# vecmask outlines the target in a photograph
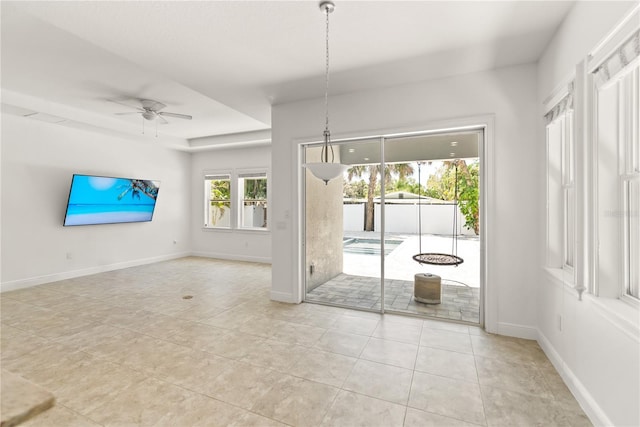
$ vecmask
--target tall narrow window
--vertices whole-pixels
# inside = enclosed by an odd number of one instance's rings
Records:
[[[622,101],[621,112],[625,126],[622,131],[623,173],[621,177],[623,200],[622,211],[624,219],[624,233],[623,231],[625,265],[623,275],[624,273],[625,294],[634,298],[640,299],[640,66],[636,64],[633,70],[621,82],[622,93],[626,94]]]
[[[640,298],[640,177],[638,173],[634,178],[629,180],[626,184],[625,196],[626,202],[625,210],[629,213],[626,217],[625,232],[626,237],[625,242],[625,293],[630,296],[636,298]]]
[[[596,161],[594,195],[594,220],[596,228],[596,243],[594,247],[596,291],[599,296],[615,298],[620,296],[637,304],[640,297],[640,30],[636,30],[628,39],[614,48],[609,55],[596,64],[591,74],[594,122],[593,148]]]
[[[231,228],[231,178],[229,174],[220,174],[218,175],[205,175],[204,181],[205,201],[204,226],[208,228]]]
[[[568,111],[565,116],[565,128],[564,137],[562,141],[562,155],[563,157],[562,166],[563,218],[563,224],[564,228],[563,249],[564,257],[563,264],[563,268],[574,268],[575,244],[575,225],[576,221],[575,202],[574,173],[574,157],[573,116],[573,111]]]
[[[240,197],[239,203],[240,207],[239,212],[239,228],[254,229],[266,229],[268,224],[267,205],[267,193],[268,185],[266,172],[258,172],[254,173],[242,173],[238,174],[238,193]]]
[[[570,273],[573,282],[573,271],[575,260],[575,239],[576,219],[574,179],[574,161],[573,109],[573,84],[570,84],[561,99],[549,111],[545,117],[547,121],[546,137],[547,147],[547,267],[562,269]]]

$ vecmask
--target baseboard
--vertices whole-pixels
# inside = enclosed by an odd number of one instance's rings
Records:
[[[193,256],[218,259],[234,261],[241,261],[261,263],[268,264],[272,263],[271,257],[262,257],[250,256],[239,254],[232,254],[212,252],[203,252],[195,251],[190,253],[191,256]]]
[[[536,328],[528,326],[503,322],[498,322],[498,329],[497,333],[501,335],[532,340],[536,340],[538,337],[538,331]]]
[[[58,281],[110,271],[132,267],[170,260],[189,256],[190,252],[182,252],[173,254],[147,258],[99,266],[40,276],[4,282],[0,283],[0,293],[15,290],[21,289]]]
[[[298,303],[301,301],[297,301],[291,293],[280,292],[272,290],[270,296],[271,294],[271,300],[280,302],[291,303]]]
[[[560,355],[555,349],[548,339],[544,335],[539,329],[538,331],[538,343],[544,352],[547,357],[551,362],[559,373],[564,369],[564,364],[563,360]]]
[[[556,369],[571,392],[574,396],[594,426],[610,426],[614,425],[593,398],[586,388],[567,365],[548,339],[544,335],[541,331],[538,330],[538,343],[544,352]]]

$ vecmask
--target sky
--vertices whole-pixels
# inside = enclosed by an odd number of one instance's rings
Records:
[[[139,191],[140,198],[132,196],[131,190],[118,202],[118,196],[124,192],[130,185],[131,179],[92,176],[82,175],[74,175],[69,201],[70,204],[153,204],[154,200]]]

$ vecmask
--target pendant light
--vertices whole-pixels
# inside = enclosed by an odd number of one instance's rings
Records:
[[[306,163],[304,166],[311,171],[314,176],[324,181],[326,186],[329,181],[342,175],[347,166],[338,163],[334,163],[334,153],[330,138],[329,123],[328,93],[329,87],[329,15],[335,9],[335,5],[332,1],[324,0],[319,3],[319,8],[326,14],[326,61],[325,84],[325,129],[323,133],[324,143],[321,153],[321,162],[313,163]],[[331,160],[329,163],[329,150],[331,153]]]

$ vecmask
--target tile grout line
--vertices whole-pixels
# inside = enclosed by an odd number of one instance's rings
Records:
[[[480,382],[480,378],[478,366],[476,356],[481,357],[476,354],[473,344],[473,341],[470,336],[472,354],[476,373],[476,377],[481,400],[482,401],[482,405],[484,420],[484,425],[488,425],[487,410],[485,400],[485,396]]]
[[[361,360],[369,362],[378,363],[388,366],[404,369],[395,365],[384,362],[369,361],[362,357],[367,346],[375,340],[382,339],[390,343],[413,344],[402,341],[380,337],[375,337],[376,330],[381,326],[382,322],[381,318],[377,318],[377,323],[372,332],[366,335],[354,334],[367,338],[364,344],[356,357],[329,350],[321,349],[316,347],[317,343],[330,331],[345,333],[340,330],[335,328],[335,323],[328,327],[321,327],[313,324],[317,320],[313,318],[316,313],[301,309],[296,309],[294,305],[289,311],[289,306],[284,311],[280,312],[278,308],[268,301],[250,304],[250,301],[241,300],[233,303],[234,304],[213,316],[202,319],[184,319],[171,315],[167,315],[172,318],[183,320],[195,324],[201,324],[213,328],[219,329],[228,334],[238,334],[247,335],[246,333],[238,331],[235,327],[229,329],[203,323],[202,320],[209,319],[225,313],[232,312],[242,306],[242,310],[256,310],[265,316],[285,323],[289,323],[299,325],[301,331],[305,328],[315,328],[322,329],[322,334],[311,342],[307,340],[303,343],[296,343],[303,348],[309,350],[329,353],[354,358],[355,360],[349,371],[343,378],[339,387],[328,385],[330,387],[334,387],[337,391],[331,402],[327,404],[321,419],[324,420],[331,409],[335,405],[341,392],[345,392],[352,393],[395,405],[404,406],[404,411],[403,424],[406,422],[409,408],[409,401],[413,387],[413,383],[417,372],[421,372],[416,369],[418,357],[421,349],[430,347],[422,345],[422,336],[424,332],[428,328],[424,320],[420,324],[420,336],[417,344],[417,348],[411,371],[411,379],[408,396],[404,405],[388,400],[372,396],[359,392],[347,390],[344,387],[348,379],[353,372],[357,363]],[[132,364],[120,361],[113,361],[111,357],[115,355],[112,350],[108,352],[110,356],[103,356],[99,354],[93,354],[86,351],[75,349],[79,352],[89,355],[93,358],[100,359],[121,367],[139,372],[145,378],[153,378],[158,381],[177,387],[225,404],[249,413],[262,417],[264,416],[249,409],[249,410],[235,404],[227,402],[200,392],[195,391],[183,386],[177,384],[167,379],[162,379],[158,377],[160,370],[155,373],[151,370],[155,365],[148,363],[145,359],[137,358],[136,360],[131,359]],[[127,324],[123,326],[123,322],[115,322],[118,324],[108,323],[103,319],[96,321],[95,326],[105,326],[128,331],[140,336],[145,336],[159,343],[167,343],[193,351],[197,351],[192,346],[176,343],[168,339],[181,333],[179,331],[174,332],[167,336],[160,336],[152,335],[148,332],[140,332],[140,327],[132,324]],[[328,386],[325,383],[318,381],[296,376],[270,367],[265,365],[255,365],[244,360],[244,356],[222,356],[216,353],[206,350],[199,349],[204,353],[236,363],[242,363],[253,366],[257,366],[271,372],[275,372],[295,378],[297,378],[303,381]],[[469,336],[470,344],[470,354],[473,358],[477,384],[480,394],[484,416],[484,425],[488,424],[486,409],[489,402],[485,401],[488,397],[484,395],[480,386],[478,367],[478,363],[484,356],[477,354],[476,347],[473,345],[474,341],[469,329],[465,335]],[[63,345],[59,340],[65,337],[76,335],[76,333],[68,334],[64,333],[64,325],[58,328],[62,329],[63,334],[57,337],[47,337],[41,336],[28,329],[13,326],[6,324],[20,333],[26,335],[36,337],[49,344]],[[156,278],[148,279],[149,283],[153,282],[153,286],[144,284],[144,288],[138,287],[134,289],[142,296],[149,292],[159,292],[165,294],[170,290],[171,282],[155,284]],[[73,311],[59,310],[54,307],[58,305],[54,300],[53,306],[45,305],[36,305],[29,302],[25,302],[7,297],[8,300],[16,301],[19,303],[37,307],[52,312],[57,315],[70,317],[74,313]],[[60,291],[61,294],[77,296],[80,298],[89,298],[108,306],[118,307],[113,304],[117,302],[118,296],[111,296],[105,299],[102,299],[79,294],[62,292]],[[113,292],[121,290],[119,283],[132,280],[134,278],[123,274],[114,279],[113,283],[118,285]],[[525,346],[520,346],[523,348],[514,347],[513,357],[517,357],[517,360],[524,360],[520,351],[531,351]],[[223,293],[221,293],[222,297],[231,304],[230,295],[234,290],[225,288]],[[133,300],[127,299],[126,304],[122,309],[127,310],[139,311],[132,308],[134,304]],[[552,397],[556,394],[550,391],[549,381],[544,374],[542,375],[542,380]],[[469,354],[459,350],[448,348],[432,347],[444,351],[452,351],[456,353],[468,355]],[[104,283],[100,283],[93,279],[90,284],[95,288],[99,285],[109,285],[110,278]],[[353,314],[348,310],[342,309],[338,309],[337,313],[341,316],[347,316]],[[464,334],[458,331],[451,331],[444,329],[433,328],[433,330],[445,332],[448,334]],[[210,286],[204,283],[206,280],[205,274],[200,272],[205,270],[199,267],[198,274],[203,276],[202,278],[203,284],[195,287],[203,286]],[[543,364],[537,365],[534,358],[533,366],[538,372],[543,374]],[[153,310],[151,307],[147,313],[162,315],[166,315],[163,310]],[[279,313],[290,313],[291,317],[286,320],[282,320],[282,318],[278,317]],[[270,339],[281,344],[291,344],[291,341],[281,341],[274,338],[270,337],[265,339]],[[491,359],[502,360],[497,355],[486,356]],[[30,324],[37,327],[40,323],[23,323],[29,327]],[[305,321],[307,314],[310,320],[306,323],[297,323],[300,321]],[[529,367],[529,363],[522,363],[518,362],[517,364]],[[216,267],[220,265],[227,267],[227,263],[220,263],[215,265]],[[224,372],[224,369],[214,376],[216,378]],[[251,400],[250,405],[252,408],[257,404]],[[366,320],[370,318],[367,317],[352,316]],[[511,350],[511,345],[507,344],[505,350]],[[530,358],[538,355],[534,354],[525,354]],[[264,417],[279,422],[283,422],[271,417]],[[174,310],[171,306],[167,304],[167,310]],[[261,298],[268,298],[268,295],[261,294]],[[80,415],[85,416],[68,408],[72,412]],[[250,293],[252,289],[258,289],[258,287],[247,289]],[[195,264],[192,262],[186,266],[190,267]],[[428,411],[424,411],[442,416],[442,415]],[[86,286],[81,289],[90,290]],[[149,301],[150,304],[157,303],[154,301]],[[157,304],[162,305],[162,301],[158,301]],[[271,388],[269,388],[266,394],[270,393]],[[262,336],[255,338],[263,340]],[[267,307],[274,307],[273,311]],[[318,322],[322,322],[322,319],[317,319]],[[129,271],[142,271],[133,269]],[[49,331],[42,334],[48,335]],[[230,280],[224,274],[226,280]],[[28,293],[24,297],[29,298]],[[134,367],[137,365],[141,366],[138,368]],[[445,379],[450,377],[442,376]],[[247,352],[242,354],[246,356]],[[52,331],[56,332],[57,328]],[[157,276],[159,280],[161,276]],[[499,348],[503,348],[500,344]],[[298,360],[302,360],[303,356]],[[182,311],[177,312],[182,314]],[[21,316],[16,317],[21,319]],[[249,333],[248,335],[254,335]]]

